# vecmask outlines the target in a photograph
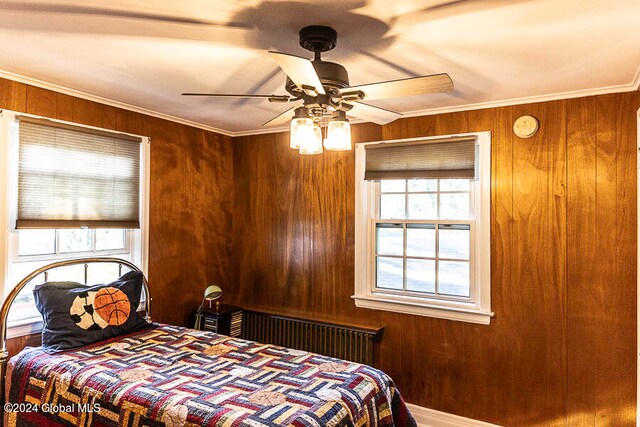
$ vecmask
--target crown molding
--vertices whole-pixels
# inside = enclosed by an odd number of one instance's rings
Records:
[[[640,67],[636,72],[634,80],[632,84],[634,90],[638,90],[640,87]]]
[[[502,100],[452,106],[410,111],[402,114],[400,119],[414,117],[434,115],[446,113],[458,112],[501,107],[515,105],[519,105],[553,101],[614,93],[632,92],[638,90],[640,86],[640,69],[637,70],[634,80],[629,84],[609,86],[600,88],[561,92],[551,94],[517,98]],[[285,132],[289,130],[288,126],[269,129],[260,129],[236,132],[232,135],[236,137]],[[362,121],[349,119],[353,123],[361,123]]]
[[[226,130],[206,125],[196,122],[155,111],[100,96],[94,95],[81,91],[55,84],[43,81],[11,72],[0,70],[0,78],[11,80],[44,89],[50,90],[83,99],[135,112],[189,126],[228,136],[233,137],[234,133]]]
[[[601,95],[615,93],[631,92],[637,90],[640,83],[640,71],[639,69],[633,82],[629,84],[610,86],[600,88],[561,92],[545,95],[540,95],[528,97],[514,98],[503,100],[447,107],[411,111],[402,114],[402,118],[414,117],[475,110],[482,109],[545,102],[584,97]]]
[[[6,71],[0,70],[0,78],[4,78],[88,100],[182,124],[232,137],[260,135],[285,132],[289,131],[289,126],[265,129],[261,128],[235,132],[210,126],[200,123],[151,110],[73,89]],[[636,91],[640,88],[640,67],[632,82],[628,84],[609,86],[598,88],[554,93],[550,94],[516,98],[502,100],[459,105],[410,111],[402,114],[402,118],[406,118],[482,109],[545,102],[598,95]],[[360,120],[350,120],[354,124],[363,122]]]
[[[244,131],[233,132],[233,137],[238,137],[249,136],[269,134],[287,132],[291,131],[289,126],[278,127],[265,129],[259,129]],[[348,120],[352,123],[355,123],[352,119]]]

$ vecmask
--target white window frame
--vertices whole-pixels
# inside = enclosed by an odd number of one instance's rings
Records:
[[[141,188],[140,209],[141,215],[140,230],[127,230],[124,249],[84,252],[62,253],[39,255],[18,255],[18,232],[15,227],[17,210],[18,142],[18,125],[16,115],[38,118],[42,117],[6,110],[0,110],[0,171],[7,171],[0,174],[0,294],[3,299],[17,283],[11,283],[10,273],[12,264],[16,262],[47,261],[51,262],[82,257],[117,257],[125,259],[133,263],[147,275],[148,266],[149,226],[150,152],[150,138],[139,135],[130,135],[142,138],[141,147]],[[11,338],[39,332],[43,326],[40,318],[31,318],[8,324],[7,337]],[[107,131],[111,130],[46,118],[50,120],[87,128]]]
[[[403,313],[488,325],[494,314],[491,309],[490,214],[491,132],[475,133],[362,143],[356,145],[356,175],[355,179],[356,191],[355,258],[355,292],[352,297],[357,307]],[[420,295],[414,293],[381,291],[375,287],[375,234],[376,214],[379,183],[365,180],[365,146],[377,144],[391,144],[403,142],[439,140],[450,137],[456,138],[465,136],[476,136],[477,168],[476,179],[472,181],[472,200],[474,217],[471,234],[471,251],[470,255],[471,271],[470,298],[466,299],[458,297],[444,298],[440,296]],[[436,222],[453,223],[456,221],[437,221]]]

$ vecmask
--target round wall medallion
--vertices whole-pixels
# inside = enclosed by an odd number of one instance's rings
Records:
[[[514,133],[521,138],[528,138],[534,135],[538,130],[539,126],[539,122],[534,116],[525,115],[518,118],[515,122],[513,126]]]

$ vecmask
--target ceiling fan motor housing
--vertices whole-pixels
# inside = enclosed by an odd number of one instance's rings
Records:
[[[327,94],[334,92],[341,88],[349,87],[349,81],[348,74],[345,68],[339,64],[330,62],[321,61],[319,53],[329,51],[335,48],[337,41],[337,32],[331,27],[316,25],[303,27],[299,32],[300,40],[300,46],[315,53],[316,57],[312,64]],[[287,77],[285,87],[287,91],[297,97],[301,95],[302,91]]]
[[[313,66],[324,88],[327,93],[342,88],[349,87],[349,79],[347,71],[342,65],[335,63],[323,61],[312,61]],[[297,97],[301,91],[290,78],[287,77],[285,88],[288,92]]]

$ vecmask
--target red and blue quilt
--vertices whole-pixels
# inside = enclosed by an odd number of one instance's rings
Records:
[[[137,332],[81,348],[54,354],[47,354],[40,348],[27,348],[11,360],[8,367],[6,401],[4,418],[5,426],[42,426],[57,425],[92,426],[249,426],[253,427],[274,426],[314,427],[321,426],[412,426],[416,425],[393,381],[384,373],[372,367],[316,354],[173,326],[157,324]]]

